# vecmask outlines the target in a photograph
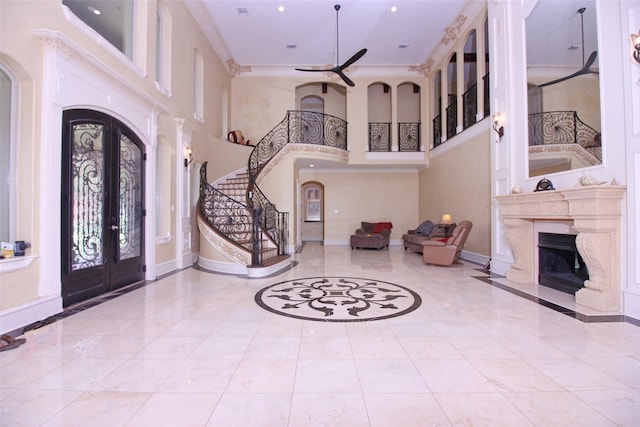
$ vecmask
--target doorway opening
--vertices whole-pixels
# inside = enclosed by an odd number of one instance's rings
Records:
[[[61,238],[61,274],[63,306],[67,306],[144,280],[144,214],[144,146],[135,133],[120,121],[101,112],[77,109],[64,111],[63,116],[62,147]]]

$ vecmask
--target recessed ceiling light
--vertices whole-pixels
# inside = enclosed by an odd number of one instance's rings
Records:
[[[316,166],[314,164],[310,164],[309,166],[310,168],[314,168]]]
[[[100,15],[101,14],[100,10],[92,6],[87,6],[88,10],[96,15]]]
[[[407,43],[401,43],[397,46],[401,49],[407,48],[410,45]]]
[[[396,6],[392,6],[390,10],[392,11],[390,12],[395,12],[397,11],[397,7]]]
[[[238,11],[239,16],[249,16],[249,13],[247,8],[237,8],[237,13]]]
[[[297,46],[297,44],[295,43],[287,43],[286,46],[288,49],[295,49]]]
[[[278,7],[278,11],[280,12],[284,12],[285,8],[285,7],[281,5],[281,6]]]

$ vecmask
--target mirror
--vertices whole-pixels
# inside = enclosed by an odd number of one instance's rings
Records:
[[[540,176],[562,171],[594,166],[602,163],[602,142],[600,112],[600,92],[598,68],[598,45],[595,0],[538,0],[525,22],[528,94],[528,149],[529,177]]]

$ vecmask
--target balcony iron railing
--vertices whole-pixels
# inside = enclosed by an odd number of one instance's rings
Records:
[[[391,151],[391,123],[387,122],[369,122],[369,151],[374,152],[386,152]]]
[[[398,151],[420,151],[421,146],[420,135],[420,122],[402,122],[398,124]]]
[[[528,128],[529,132],[529,146],[543,145],[564,144],[578,144],[602,161],[601,154],[601,134],[597,131],[580,120],[576,111],[553,111],[547,112],[529,114]]]

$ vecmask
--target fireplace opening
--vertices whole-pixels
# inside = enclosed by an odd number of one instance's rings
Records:
[[[588,271],[585,263],[577,250],[575,242],[576,236],[568,234],[544,233],[539,233],[538,237],[539,265],[539,272],[538,281],[540,285],[546,286],[566,293],[575,294],[575,292],[584,287],[584,282],[589,279]]]

